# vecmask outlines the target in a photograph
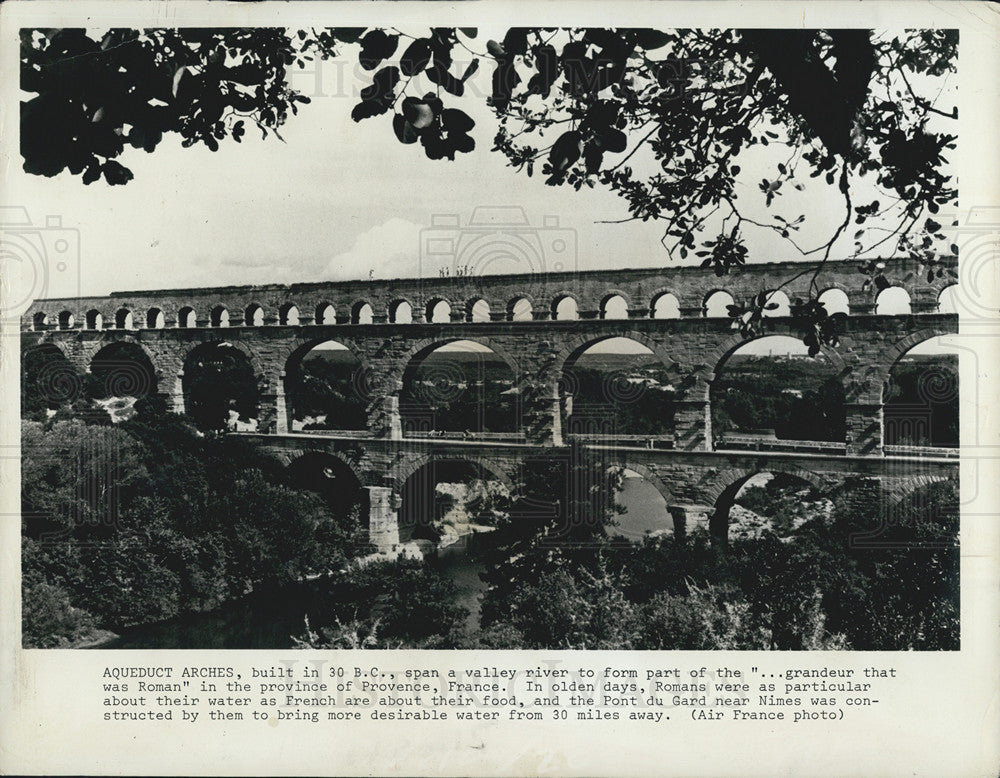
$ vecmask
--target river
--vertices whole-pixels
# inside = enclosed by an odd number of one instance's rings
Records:
[[[290,648],[295,644],[291,636],[302,636],[305,629],[305,617],[312,613],[312,622],[317,623],[316,610],[322,606],[322,580],[287,587],[277,592],[253,595],[213,612],[190,614],[167,621],[130,628],[117,637],[94,647],[119,649],[182,648],[217,649],[275,649]],[[640,478],[625,478],[618,500],[627,511],[618,517],[618,525],[609,531],[636,541],[647,531],[657,531],[668,526],[665,505],[654,488]],[[463,541],[440,550],[437,559],[427,560],[451,580],[459,591],[455,602],[469,610],[468,626],[472,631],[478,627],[481,595],[487,587],[478,576],[485,568]],[[477,536],[480,543],[488,543],[489,533]]]

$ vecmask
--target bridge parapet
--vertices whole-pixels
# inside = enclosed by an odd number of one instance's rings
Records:
[[[559,301],[571,297],[582,320],[606,318],[608,301],[617,295],[624,299],[629,319],[654,318],[659,298],[668,294],[675,298],[680,318],[701,317],[706,298],[715,291],[726,291],[739,301],[781,286],[791,300],[808,296],[809,278],[788,281],[802,265],[793,261],[751,264],[738,273],[719,279],[698,267],[683,266],[628,270],[546,272],[508,275],[419,278],[115,292],[106,297],[37,299],[22,316],[21,329],[137,329],[332,324],[396,323],[406,305],[413,323],[430,321],[438,302],[447,303],[448,312],[441,308],[442,323],[508,320],[545,321],[555,318]],[[934,311],[941,290],[955,282],[947,274],[928,283],[913,260],[885,259],[885,275],[891,284],[907,290],[914,314]],[[852,313],[865,314],[875,310],[875,294],[854,261],[841,261],[825,268],[819,279],[822,290],[838,289],[847,293]],[[477,300],[487,304],[488,310],[474,307]]]

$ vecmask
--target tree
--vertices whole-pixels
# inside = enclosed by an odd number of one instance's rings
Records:
[[[452,582],[428,566],[416,560],[399,559],[392,561],[377,561],[345,571],[331,580],[319,598],[318,615],[313,621],[315,629],[307,618],[303,638],[293,640],[299,648],[455,648],[464,638],[464,623],[468,616],[466,608],[452,604],[458,592]]]
[[[344,514],[336,513],[316,495],[291,485],[282,465],[244,442],[227,437],[200,437],[184,419],[145,406],[134,419],[112,426],[87,425],[80,420],[22,423],[22,558],[25,637],[31,645],[64,645],[84,638],[96,627],[113,629],[170,618],[180,613],[210,609],[251,592],[280,587],[310,576],[340,569],[354,553],[360,522],[342,499]]]
[[[492,629],[498,624],[510,624],[533,645],[579,646],[588,634],[602,644],[610,633],[595,626],[569,629],[579,616],[567,613],[565,622],[547,624],[551,608],[578,609],[583,600],[591,600],[595,608],[606,606],[619,586],[604,569],[603,554],[610,547],[605,528],[614,524],[614,518],[620,510],[613,496],[621,489],[622,472],[588,456],[579,445],[573,442],[564,458],[530,461],[524,468],[521,489],[507,510],[499,515],[484,557],[488,570],[480,576],[490,586],[483,599],[481,618],[483,629]],[[542,608],[539,603],[550,595],[563,603]],[[535,591],[540,585],[549,590],[547,595]]]
[[[21,146],[26,172],[52,176],[66,169],[87,183],[125,184],[134,174],[117,160],[127,145],[153,152],[167,132],[181,135],[184,147],[202,143],[216,151],[227,138],[239,143],[250,124],[273,136],[307,98],[289,85],[288,73],[315,58],[335,58],[348,48],[372,76],[351,114],[355,121],[383,120],[400,143],[418,145],[430,159],[448,159],[475,150],[474,121],[455,104],[484,61],[491,65],[489,104],[500,122],[492,149],[529,176],[539,164],[548,185],[601,186],[625,199],[630,219],[664,221],[663,243],[671,256],[695,256],[721,276],[747,262],[746,228],[773,231],[804,255],[816,257],[808,298],[794,305],[810,348],[836,342],[837,327],[818,300],[818,277],[838,240],[855,224],[853,257],[876,257],[860,267],[876,286],[888,285],[876,261],[879,251],[901,252],[920,260],[930,277],[952,271],[957,248],[948,244],[933,214],[956,203],[957,191],[945,169],[947,152],[954,149],[957,108],[948,104],[947,76],[955,71],[957,30],[913,30],[898,34],[853,30],[688,30],[512,28],[501,40],[477,44],[475,29],[434,28],[418,35],[391,29],[111,29],[98,38],[81,29],[22,30],[21,89],[34,96],[21,103]],[[833,233],[812,247],[799,243],[806,215],[783,217],[774,206],[792,190],[815,190],[817,183],[841,195],[843,215]],[[758,330],[770,296],[763,293],[730,309],[748,333]],[[742,160],[771,145],[787,151],[763,155],[770,172],[750,182]],[[758,191],[767,217],[759,217],[739,189]],[[861,201],[852,193],[877,192]]]
[[[46,343],[23,350],[21,361],[21,417],[39,420],[47,419],[47,411],[54,410],[77,399],[82,395],[83,379],[58,347],[50,343]]]

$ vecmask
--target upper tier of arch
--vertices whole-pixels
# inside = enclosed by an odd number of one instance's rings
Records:
[[[351,312],[363,301],[372,307],[372,324],[392,323],[391,312],[401,299],[411,303],[414,323],[422,323],[429,302],[447,301],[452,322],[467,320],[471,302],[481,300],[489,306],[490,320],[508,320],[512,301],[528,299],[533,319],[550,319],[557,302],[568,295],[576,301],[579,319],[602,318],[602,304],[612,292],[628,300],[628,318],[653,317],[657,299],[667,291],[676,297],[681,317],[703,317],[706,297],[720,288],[739,300],[782,285],[790,300],[807,296],[810,274],[789,282],[802,263],[778,262],[751,264],[737,273],[720,278],[696,266],[432,278],[377,279],[369,280],[115,292],[105,297],[42,299],[34,301],[21,317],[21,329],[86,329],[99,320],[103,328],[112,328],[130,312],[130,328],[147,328],[152,320],[162,327],[177,327],[181,311],[193,311],[194,324],[182,325],[210,328],[226,312],[228,327],[282,324],[283,311],[297,310],[299,325],[315,324],[314,311],[334,311],[337,325],[356,322]],[[947,274],[928,283],[918,264],[908,259],[888,259],[884,273],[890,284],[908,292],[912,313],[936,312],[941,291],[955,282]],[[852,313],[873,313],[877,298],[854,260],[831,263],[819,277],[823,287],[844,290]],[[264,312],[255,317],[260,324],[245,320],[246,310]],[[164,313],[162,319],[147,316],[151,310]]]

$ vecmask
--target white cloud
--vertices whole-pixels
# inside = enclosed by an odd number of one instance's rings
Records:
[[[330,260],[323,275],[324,280],[342,280],[367,278],[370,270],[374,272],[373,278],[385,279],[400,277],[415,277],[420,275],[420,233],[426,227],[398,217],[391,217],[387,220],[359,234],[351,248]]]

